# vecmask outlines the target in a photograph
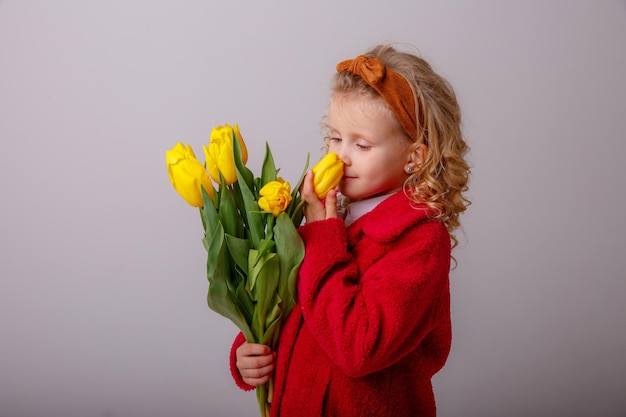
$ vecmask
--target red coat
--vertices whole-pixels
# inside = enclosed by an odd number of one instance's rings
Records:
[[[424,206],[413,207],[402,191],[385,200],[346,229],[341,219],[329,219],[304,225],[298,229],[305,243],[306,255],[300,271],[298,286],[298,303],[285,323],[280,337],[275,375],[275,388],[271,412],[273,417],[342,416],[435,416],[435,402],[430,378],[444,365],[449,353],[451,340],[449,276],[450,258],[450,238],[442,222],[428,219],[429,209]],[[231,370],[238,385],[245,390],[253,388],[244,383],[235,365],[235,349],[245,340],[239,334],[231,351]]]

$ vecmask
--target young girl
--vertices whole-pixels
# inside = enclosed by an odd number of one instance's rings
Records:
[[[298,228],[307,249],[297,285],[297,304],[283,327],[277,352],[271,352],[267,346],[247,343],[240,334],[235,341],[231,354],[231,369],[238,386],[248,390],[266,382],[273,373],[275,380],[271,416],[378,416],[436,416],[431,378],[446,362],[451,342],[449,276],[451,249],[458,243],[452,231],[459,227],[459,216],[470,202],[462,195],[467,189],[469,169],[464,157],[468,149],[460,130],[460,111],[452,87],[420,57],[399,51],[390,46],[378,46],[365,54],[338,64],[327,114],[327,148],[344,162],[344,175],[338,190],[348,202],[345,219],[338,216],[336,191],[331,191],[324,201],[318,200],[313,191],[312,172],[307,173],[301,191],[306,204],[306,224]]]

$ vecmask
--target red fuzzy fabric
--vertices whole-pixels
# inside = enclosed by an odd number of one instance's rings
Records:
[[[341,219],[329,219],[304,225],[298,229],[305,243],[306,253],[300,272],[298,284],[298,302],[283,328],[279,343],[274,396],[271,411],[273,417],[341,416],[436,416],[431,378],[444,365],[449,353],[451,340],[449,276],[450,258],[450,238],[442,222],[429,219],[430,208],[412,205],[403,192],[399,192],[384,201],[346,229]],[[243,389],[253,389],[242,381],[234,362],[236,349],[244,340],[240,334],[231,349],[231,369],[236,382]]]

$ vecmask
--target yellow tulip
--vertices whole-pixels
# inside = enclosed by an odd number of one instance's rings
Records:
[[[259,207],[265,211],[273,214],[275,217],[286,210],[292,199],[290,192],[291,188],[289,183],[285,182],[282,178],[278,178],[276,181],[272,181],[263,186],[259,192],[261,196],[258,201]]]
[[[233,144],[232,139],[234,134],[238,141],[241,149],[242,161],[245,164],[248,158],[246,146],[241,135],[237,123],[233,128],[229,125],[219,126],[213,129],[210,135],[210,142],[208,146],[203,146],[206,159],[207,168],[211,177],[216,183],[220,183],[220,172],[227,186],[237,181],[237,177],[233,151]]]
[[[337,187],[343,176],[343,162],[337,157],[336,153],[332,152],[326,154],[312,169],[314,176],[314,189],[317,196],[320,200],[325,198],[329,191]]]
[[[170,150],[166,151],[166,163],[170,180],[173,186],[180,195],[191,205],[195,207],[203,207],[201,188],[202,185],[211,198],[214,192],[212,184],[207,172],[203,165],[197,159],[190,145],[184,145],[179,142]]]

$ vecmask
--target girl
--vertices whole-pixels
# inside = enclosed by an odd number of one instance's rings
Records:
[[[466,191],[470,171],[464,157],[468,150],[460,130],[460,112],[453,88],[420,57],[382,45],[354,59],[338,63],[328,109],[326,145],[329,152],[335,152],[344,163],[344,175],[339,187],[340,196],[348,202],[345,219],[338,216],[336,191],[330,192],[325,201],[318,200],[313,191],[312,171],[307,174],[301,190],[305,203],[306,224],[298,228],[307,249],[297,284],[298,303],[284,325],[277,352],[271,352],[267,346],[246,343],[240,334],[235,341],[231,354],[231,370],[238,385],[244,389],[251,389],[266,382],[274,372],[275,383],[271,411],[271,416],[435,416],[435,402],[430,378],[447,362],[451,340],[449,277],[451,250],[457,244],[453,231],[459,227],[459,216],[470,202],[462,195]]]

